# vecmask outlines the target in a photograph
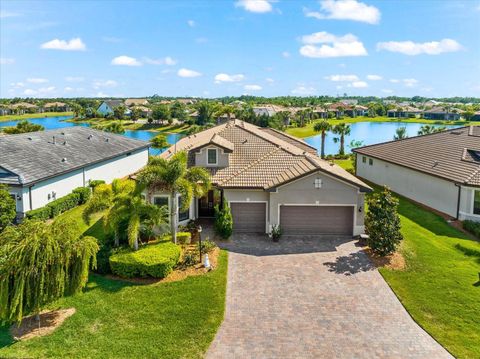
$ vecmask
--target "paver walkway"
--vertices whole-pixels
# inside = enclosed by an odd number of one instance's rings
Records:
[[[247,235],[236,236],[230,243],[220,245],[230,250],[225,319],[206,355],[207,358],[407,358],[452,358],[442,347],[414,322],[376,269],[371,264],[367,257],[351,239],[341,238],[282,238],[281,243],[273,243],[266,238]]]

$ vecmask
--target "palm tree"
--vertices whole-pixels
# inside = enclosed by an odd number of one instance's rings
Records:
[[[394,140],[400,140],[404,139],[408,137],[407,132],[407,130],[405,126],[404,127],[400,127],[396,129],[396,132],[394,136]]]
[[[212,121],[214,115],[216,111],[216,105],[206,100],[205,100],[198,103],[197,108],[198,113],[197,120],[197,124],[200,125],[204,125]]]
[[[331,130],[333,128],[332,127],[328,121],[325,119],[315,123],[313,128],[315,132],[321,132],[321,158],[324,159],[325,157],[325,142],[326,132]]]
[[[178,207],[178,195],[182,196],[182,206],[181,210],[187,210],[191,204],[192,197],[202,197],[207,194],[210,187],[210,175],[205,169],[198,167],[187,168],[187,154],[182,151],[172,156],[169,160],[159,157],[151,157],[148,164],[138,175],[137,179],[141,187],[147,189],[147,199],[150,199],[152,191],[159,191],[169,193],[170,197],[170,220],[172,239],[176,243],[177,215]]]
[[[217,112],[217,116],[227,115],[227,119],[230,120],[231,120],[232,116],[235,112],[235,107],[231,105],[227,104],[228,105],[223,105],[219,108]]]
[[[440,132],[444,131],[447,128],[443,126],[439,127],[436,127],[432,125],[423,125],[418,132],[418,135],[425,135]]]
[[[334,140],[335,143],[340,142],[340,147],[339,154],[343,156],[345,153],[345,136],[346,136],[350,135],[351,129],[350,130],[350,125],[348,125],[344,123],[340,123],[340,124],[334,126],[332,130],[332,132],[338,135],[339,135],[339,137],[335,137]]]

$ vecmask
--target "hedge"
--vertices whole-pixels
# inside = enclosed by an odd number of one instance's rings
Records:
[[[165,278],[173,269],[177,264],[180,258],[181,252],[181,248],[170,241],[163,241],[156,244],[150,244],[136,251],[129,249],[123,249],[110,256],[109,260],[111,269],[113,273],[119,276],[128,278],[141,277]]]
[[[40,208],[26,212],[26,217],[29,219],[35,219],[44,221],[50,218],[51,216],[51,208],[47,206],[45,206]]]
[[[80,199],[79,204],[83,204],[85,203],[90,199],[91,195],[91,189],[88,187],[78,187],[71,192],[74,193],[78,193],[80,197]]]
[[[465,220],[463,223],[463,228],[477,237],[479,237],[480,239],[480,222],[477,222],[469,220]]]
[[[177,242],[180,244],[190,244],[191,242],[191,233],[189,232],[177,232]]]
[[[89,182],[89,186],[93,189],[99,185],[101,184],[105,184],[106,182],[103,180],[90,180]]]

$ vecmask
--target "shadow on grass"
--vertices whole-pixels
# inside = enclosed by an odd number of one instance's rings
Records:
[[[467,256],[472,257],[476,257],[476,261],[480,264],[480,250],[479,250],[468,248],[458,243],[455,246],[456,249],[460,251]]]
[[[9,326],[7,325],[1,325],[0,328],[0,348],[3,348],[11,345],[15,343],[15,341],[11,335],[10,336]]]

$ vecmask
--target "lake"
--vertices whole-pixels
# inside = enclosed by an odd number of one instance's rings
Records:
[[[36,118],[26,119],[32,123],[41,125],[45,127],[45,129],[57,129],[61,128],[78,126],[89,127],[89,124],[83,123],[65,122],[65,120],[71,119],[73,116],[60,116],[56,117]],[[134,131],[130,130],[125,130],[124,136],[132,138],[141,140],[148,141],[152,138],[159,133],[143,130],[138,130]],[[184,135],[180,134],[172,133],[166,135],[168,143],[173,144],[177,142]],[[16,126],[18,120],[12,120],[14,121],[0,122],[0,127],[12,126]],[[150,154],[155,155],[159,154],[162,151],[155,149],[150,149]]]
[[[389,122],[360,122],[351,124],[350,125],[351,134],[345,137],[345,152],[351,152],[349,145],[352,140],[359,141],[363,141],[362,145],[370,145],[393,140],[393,137],[397,129],[401,127],[406,127],[407,133],[410,137],[416,136],[418,132],[423,124],[417,123]],[[339,152],[339,143],[335,143],[333,139],[337,136],[332,133],[327,133],[325,144],[325,154],[335,154]],[[321,134],[310,137],[304,139],[308,144],[316,148],[320,154],[321,144]],[[460,127],[459,126],[444,126],[450,128]],[[438,127],[442,125],[431,125]]]

